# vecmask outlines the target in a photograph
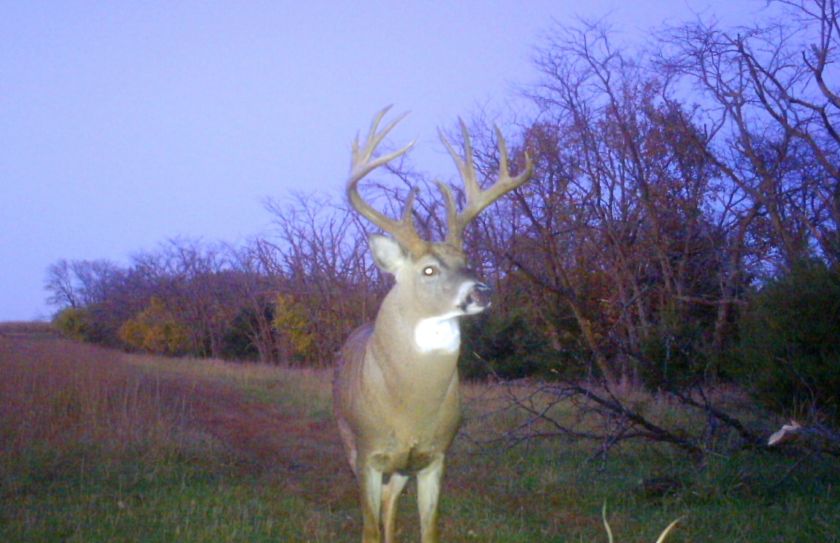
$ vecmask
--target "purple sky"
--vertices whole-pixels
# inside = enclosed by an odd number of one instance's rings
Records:
[[[395,2],[296,2],[41,2],[0,0],[0,311],[0,321],[50,317],[43,287],[46,267],[59,259],[108,259],[125,264],[130,256],[175,236],[234,242],[268,230],[270,217],[261,204],[265,197],[281,198],[293,191],[317,191],[338,196],[347,172],[351,139],[384,104],[395,103],[395,110],[413,112],[393,135],[393,143],[419,140],[412,158],[418,168],[448,178],[453,172],[436,137],[436,126],[450,127],[458,115],[468,116],[482,105],[500,109],[516,102],[516,88],[537,79],[530,55],[554,20],[570,23],[575,15],[591,18],[605,16],[630,40],[642,40],[647,28],[704,14],[734,23],[748,23],[764,5],[764,1],[654,0]]]

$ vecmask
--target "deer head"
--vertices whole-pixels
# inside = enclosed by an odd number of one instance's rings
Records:
[[[412,190],[409,194],[400,220],[394,220],[378,211],[361,197],[358,190],[358,183],[372,171],[412,149],[413,142],[393,152],[374,158],[374,153],[381,142],[405,116],[405,113],[379,131],[380,123],[389,110],[390,105],[378,113],[372,122],[365,140],[361,145],[357,137],[353,144],[351,172],[347,185],[347,193],[352,206],[363,216],[393,238],[375,235],[370,238],[370,249],[379,268],[395,276],[397,288],[405,292],[403,298],[410,303],[420,319],[432,319],[441,322],[460,316],[479,313],[489,305],[489,288],[478,280],[467,265],[464,252],[464,236],[467,225],[483,210],[506,193],[520,186],[528,180],[533,170],[533,163],[526,153],[524,170],[514,177],[509,173],[507,145],[500,131],[496,129],[500,159],[498,180],[490,187],[482,190],[478,182],[469,134],[463,120],[460,124],[464,145],[464,158],[457,152],[441,131],[440,138],[451,156],[463,181],[466,200],[465,208],[459,212],[453,193],[445,183],[437,182],[447,208],[447,234],[443,243],[423,240],[413,224],[413,207],[416,191]]]

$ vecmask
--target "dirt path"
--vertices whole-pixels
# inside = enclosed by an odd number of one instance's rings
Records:
[[[221,383],[211,378],[193,378],[175,374],[160,376],[161,394],[172,399],[186,398],[192,423],[213,436],[258,474],[281,477],[287,490],[297,495],[326,504],[355,499],[355,486],[331,417],[317,418],[269,403],[252,400],[234,386]]]

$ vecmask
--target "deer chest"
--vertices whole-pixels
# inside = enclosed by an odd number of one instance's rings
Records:
[[[405,420],[392,426],[389,431],[371,452],[375,465],[384,472],[400,471],[405,472],[416,472],[427,466],[438,457],[446,452],[457,430],[460,418],[459,411],[442,413],[442,418],[422,421],[426,424],[413,420]]]

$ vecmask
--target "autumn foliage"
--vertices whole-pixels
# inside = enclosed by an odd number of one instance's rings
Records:
[[[180,354],[186,351],[188,347],[188,332],[185,326],[179,323],[160,298],[154,296],[149,300],[149,305],[135,316],[123,323],[118,332],[118,337],[128,346],[136,349],[158,354]]]

